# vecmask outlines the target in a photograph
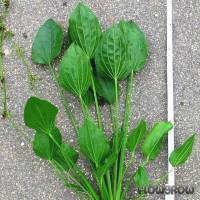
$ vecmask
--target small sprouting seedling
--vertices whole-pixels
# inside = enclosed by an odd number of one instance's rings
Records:
[[[147,169],[148,163],[156,159],[161,151],[163,144],[163,140],[168,133],[173,127],[171,123],[166,121],[155,123],[152,129],[148,130],[147,124],[143,119],[138,123],[137,127],[129,132],[129,128],[131,111],[131,95],[134,78],[143,67],[146,62],[148,53],[148,47],[144,34],[136,24],[132,21],[121,21],[102,33],[100,25],[96,16],[89,8],[80,3],[75,9],[70,16],[69,23],[69,34],[71,43],[69,47],[66,51],[62,59],[59,70],[59,74],[57,74],[53,66],[54,60],[60,55],[64,37],[64,32],[61,26],[52,19],[47,20],[40,28],[35,37],[32,47],[32,59],[34,63],[40,64],[48,66],[57,85],[67,114],[75,130],[80,151],[87,159],[95,184],[93,185],[80,168],[77,163],[79,158],[79,152],[62,139],[61,133],[56,124],[56,117],[58,112],[58,108],[48,101],[34,97],[30,97],[25,105],[24,116],[24,121],[27,127],[35,130],[35,136],[33,142],[33,150],[37,156],[49,162],[66,186],[76,191],[78,195],[83,195],[81,199],[102,200],[122,200],[135,198],[128,195],[132,182],[138,188],[147,186],[151,183]],[[169,160],[174,167],[184,163],[188,158],[191,153],[195,138],[193,134],[183,145],[173,151]],[[111,141],[107,141],[99,105],[99,97],[103,98],[111,107],[111,116],[113,124],[113,137]],[[64,90],[77,97],[80,102],[84,119],[83,124],[79,126],[64,94]],[[119,99],[120,95],[119,86],[119,80],[127,80],[127,88],[123,123],[120,122],[120,114]],[[144,156],[144,161],[138,166],[136,171],[124,182],[126,175],[134,161],[135,155],[140,150]],[[90,113],[89,104],[94,101],[95,102],[98,125],[94,121]],[[132,156],[125,166],[125,156],[128,150]]]

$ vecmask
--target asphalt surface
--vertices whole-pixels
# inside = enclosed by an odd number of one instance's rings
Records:
[[[200,41],[199,27],[200,19],[200,2],[196,0],[187,0],[177,1],[174,1],[174,48],[175,124],[176,145],[180,144],[188,136],[193,132],[197,132],[197,140],[194,151],[189,162],[177,169],[176,178],[177,185],[188,185],[196,187],[194,195],[177,195],[176,200],[195,200],[200,199],[200,161],[199,146],[200,142],[198,136],[200,129],[200,114],[199,110],[200,106],[200,55],[199,51]],[[138,23],[145,33],[149,44],[149,59],[143,71],[136,76],[135,85],[133,96],[132,121],[130,129],[136,124],[138,119],[143,118],[147,120],[149,127],[155,122],[167,119],[166,60],[166,1],[162,0],[123,0],[93,1],[89,0],[84,2],[96,13],[104,29],[121,19],[131,19]],[[72,192],[63,186],[47,163],[35,157],[30,146],[23,140],[7,122],[1,119],[0,124],[0,199],[7,200],[75,200],[79,198]],[[51,17],[62,24],[65,29],[67,28],[67,21],[70,12],[79,1],[74,1],[48,0],[44,1],[38,0],[33,1],[17,0],[12,0],[7,21],[7,25],[15,34],[14,41],[25,49],[25,55],[33,71],[41,79],[36,83],[42,97],[48,99],[60,108],[60,112],[58,116],[58,127],[60,127],[65,138],[70,143],[77,146],[75,135],[66,116],[58,96],[57,90],[47,69],[33,64],[30,59],[31,45],[36,31],[42,25],[44,21]],[[15,121],[28,132],[30,136],[34,133],[24,127],[22,117],[24,105],[28,97],[34,94],[28,84],[26,69],[18,58],[14,53],[11,46],[11,42],[7,42],[4,46],[4,50],[7,54],[4,60],[9,100],[8,98],[9,108],[13,114]],[[167,171],[167,140],[166,145],[163,149],[159,157],[148,165],[152,181]],[[68,95],[72,108],[76,114],[78,121],[82,120],[80,108],[76,99]],[[108,115],[109,111],[107,105],[100,108],[104,114],[103,118],[106,123],[105,128],[109,133],[109,128],[110,120]],[[120,104],[121,112],[123,109],[124,90],[125,86],[122,82],[122,91]],[[80,164],[84,169],[87,175],[90,176],[83,159]],[[149,196],[147,199],[164,199],[164,196]],[[140,153],[137,157],[137,164],[141,159]],[[2,111],[2,103],[0,103],[0,108]],[[130,192],[134,196],[134,190]],[[135,164],[130,172],[135,168]],[[0,100],[2,102],[2,94]]]

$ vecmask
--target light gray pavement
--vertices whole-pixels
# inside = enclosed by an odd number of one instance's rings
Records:
[[[200,53],[199,49],[200,43],[200,1],[190,1],[185,0],[181,1],[174,1],[174,47],[174,65],[175,73],[174,71],[175,89],[175,124],[176,144],[180,143],[186,137],[192,132],[197,132],[197,140],[194,151],[189,162],[177,169],[177,185],[191,185],[195,186],[195,195],[191,196],[182,196],[184,195],[176,196],[180,199],[200,199],[200,142],[199,138],[200,130],[200,114],[199,110],[200,106]]]
[[[142,117],[148,121],[149,127],[151,127],[153,123],[167,118],[166,67],[166,0],[129,0],[89,1],[83,1],[92,8],[99,18],[104,29],[121,18],[132,19],[137,22],[144,31],[148,40],[150,49],[149,56],[149,60],[144,70],[136,76],[135,89],[133,97],[132,127],[136,124],[137,120]],[[176,144],[178,144],[193,131],[197,132],[198,139],[200,116],[199,112],[200,104],[200,69],[198,65],[200,64],[200,54],[198,49],[200,41],[199,31],[200,5],[197,1],[176,1],[174,4],[174,14],[175,76],[175,123]],[[0,199],[5,200],[36,200],[40,199],[49,200],[74,200],[79,199],[72,192],[64,187],[47,164],[34,156],[30,145],[26,144],[23,140],[13,129],[9,127],[8,122],[0,120]],[[10,28],[15,34],[14,40],[18,43],[25,49],[27,58],[30,64],[32,69],[41,79],[38,83],[38,87],[43,97],[48,99],[58,106],[61,110],[58,117],[58,126],[62,129],[64,137],[71,143],[76,145],[76,141],[73,130],[65,116],[64,110],[59,100],[55,86],[47,69],[32,64],[30,58],[31,45],[36,31],[47,18],[51,17],[62,24],[66,30],[67,24],[67,20],[70,12],[78,2],[74,0],[69,1],[53,0],[42,1],[42,0],[29,1],[21,0],[12,0],[7,23]],[[22,116],[24,104],[29,96],[33,94],[29,87],[25,68],[14,54],[9,42],[5,45],[4,49],[9,49],[10,53],[5,59],[6,77],[9,93],[9,107],[14,114],[15,120],[23,126]],[[195,195],[185,196],[180,195],[175,199],[184,200],[200,199],[200,176],[199,139],[197,140],[194,152],[189,162],[177,170],[177,185],[190,185],[195,186],[196,190]],[[157,178],[167,170],[167,159],[166,150],[166,146],[158,159],[154,162],[150,163],[148,167],[152,179]],[[71,104],[75,111],[78,119],[81,119],[80,110],[77,102],[73,97],[69,96]],[[101,108],[104,114],[104,120],[109,126],[108,112],[108,108],[104,106]],[[164,199],[164,196],[154,196],[147,199]],[[26,33],[28,37],[24,38],[23,33]],[[122,90],[122,100],[124,95],[124,90]],[[123,103],[121,100],[121,107],[123,110]],[[28,130],[30,135],[33,132]],[[138,160],[142,157],[139,155]]]

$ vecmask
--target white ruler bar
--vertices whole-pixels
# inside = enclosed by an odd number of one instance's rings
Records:
[[[168,121],[172,122],[174,125],[174,102],[173,83],[173,25],[172,0],[167,0],[167,87],[168,107]],[[173,129],[169,132],[168,137],[168,158],[174,149],[174,129]],[[174,169],[168,161],[168,172],[170,172],[168,178],[168,184],[166,185],[173,186],[175,185],[175,174]],[[174,200],[174,195],[172,194],[168,195],[166,195],[165,198],[167,200]]]

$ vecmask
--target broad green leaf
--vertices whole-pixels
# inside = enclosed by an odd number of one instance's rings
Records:
[[[57,149],[58,148],[56,144],[57,143],[58,144],[60,145],[62,141],[62,137],[58,128],[54,128],[51,132],[51,136],[45,133],[37,131],[34,138],[33,145],[33,149],[36,155],[42,158],[43,159],[47,160],[51,160],[53,156],[53,155]],[[55,143],[54,141],[56,141],[57,142]],[[53,140],[52,139],[53,137]]]
[[[164,137],[159,141],[161,142],[159,142],[155,145],[154,150],[153,148],[151,154],[150,159],[152,160],[156,159],[156,158],[159,154],[162,148],[163,143],[164,139]]]
[[[107,100],[109,104],[113,104],[115,101],[115,85],[113,80],[104,78],[96,74],[94,74],[94,82],[96,90],[98,95],[102,97]],[[119,91],[119,86],[118,89]]]
[[[120,80],[126,78],[130,73],[132,69],[129,63],[129,56],[127,53],[128,49],[127,48],[127,43],[125,39],[124,35],[120,28],[119,29],[118,25],[114,25],[105,32],[97,48],[95,56],[95,60],[98,74],[104,77],[108,77],[112,79],[116,79]]]
[[[90,86],[91,82],[92,70],[89,58],[79,46],[74,44],[71,44],[71,45],[67,51],[66,51],[62,60],[60,66],[59,78],[61,86],[62,86],[69,92],[75,95],[80,96],[84,96],[85,94],[88,90]]]
[[[105,136],[102,130],[101,130],[89,119],[85,119],[83,124],[81,128],[79,130],[79,136],[78,140],[80,147],[81,152],[89,159],[95,164],[96,168],[100,165],[103,160],[107,157],[110,152],[110,147],[105,138]]]
[[[148,173],[144,167],[140,166],[136,172],[134,177],[134,181],[137,187],[140,188],[147,187],[149,184],[149,178]]]
[[[189,156],[191,155],[193,146],[195,141],[195,134],[194,134],[188,138],[184,143],[173,151],[170,156],[169,160],[172,166],[174,166],[174,167],[182,164],[186,162]]]
[[[156,123],[153,127],[151,131],[148,133],[146,138],[142,146],[142,152],[143,152],[145,156],[150,157],[148,158],[154,160],[159,153],[161,148],[161,144],[164,136],[173,128],[172,124],[169,122],[159,122],[161,123]]]
[[[127,147],[130,152],[135,152],[135,150],[136,150],[138,143],[139,145],[142,140],[147,130],[146,123],[144,120],[141,120],[136,128],[131,131],[129,137],[128,135],[127,143]]]
[[[137,71],[141,70],[146,62],[148,54],[148,47],[147,42],[145,38],[144,34],[140,29],[137,24],[132,21],[122,21],[124,20],[120,21],[119,26],[125,35],[128,46],[128,52],[130,56],[130,63],[134,71]]]
[[[55,119],[58,112],[58,111],[57,107],[56,107],[49,102],[45,100],[40,99],[36,97],[30,97],[27,102],[25,106],[24,113],[24,121],[26,125],[27,126],[40,132],[46,133],[50,133],[55,126]]]
[[[63,143],[61,146],[61,152],[64,158],[67,162],[68,164],[69,162],[69,166],[72,165],[72,166],[77,162],[78,158],[78,154],[69,144]]]
[[[90,105],[94,102],[94,97],[93,92],[89,89],[83,97],[84,103],[89,106]]]
[[[59,129],[57,127],[53,128],[53,129],[49,134],[51,138],[52,139],[59,145],[63,144],[62,143],[62,136]]]
[[[60,149],[57,148],[57,151],[54,153],[53,158],[54,162],[60,170],[64,170],[68,171],[69,169],[73,168],[73,167],[76,163],[78,159],[78,153],[68,144],[65,143],[61,144]]]
[[[81,47],[85,52],[87,54],[89,58],[93,58],[94,57],[94,53],[99,42],[101,37],[101,30],[100,25],[97,18],[93,12],[87,7],[83,4],[79,3],[73,12],[71,13],[69,21],[69,32],[71,41],[75,43]]]
[[[72,166],[68,163],[66,161],[59,148],[56,148],[56,150],[53,155],[53,158],[52,159],[56,166],[62,171],[66,170],[67,172],[70,168]]]
[[[36,132],[33,143],[33,149],[35,154],[41,158],[47,160],[51,160],[53,155],[53,153],[56,147],[54,143],[49,136],[45,134],[40,132]]]
[[[64,36],[64,34],[62,29],[60,25],[56,23],[53,19],[48,19],[40,28],[37,33],[32,46],[32,61],[38,64],[46,64],[48,65],[60,54],[63,42]]]
[[[112,153],[107,159],[106,157],[104,164],[97,169],[96,173],[98,177],[103,177],[106,173],[114,164],[118,156],[116,153]]]

